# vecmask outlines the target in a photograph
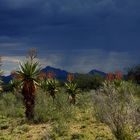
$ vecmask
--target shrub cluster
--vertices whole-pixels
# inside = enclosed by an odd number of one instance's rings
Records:
[[[139,106],[136,105],[135,102],[134,94],[136,91],[135,85],[129,82],[123,81],[116,80],[112,81],[106,81],[103,83],[103,87],[99,89],[93,97],[93,101],[94,105],[95,115],[99,121],[108,125],[112,131],[112,132],[116,137],[119,140],[134,140],[135,138],[134,134],[138,127],[139,122],[139,118],[138,116],[140,115],[138,111]]]

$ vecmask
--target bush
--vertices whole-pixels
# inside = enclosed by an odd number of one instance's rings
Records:
[[[53,128],[50,136],[46,131],[46,134],[43,135],[44,138],[49,139],[56,139],[56,137],[59,137],[66,136],[69,130],[69,125],[70,121],[75,117],[74,113],[75,114],[74,106],[70,106],[69,102],[68,101],[68,97],[66,93],[59,93],[56,95],[56,99],[54,100],[48,95],[47,95],[41,91],[37,93],[36,100],[34,123],[43,123],[48,122],[52,124]]]
[[[16,96],[11,93],[2,93],[0,96],[0,115],[4,116],[17,117],[24,117],[24,107],[22,101],[22,95],[18,94]]]
[[[101,86],[104,80],[104,78],[99,75],[95,75],[85,74],[79,74],[75,77],[75,81],[80,89],[84,90],[97,89]]]
[[[140,64],[134,66],[130,68],[128,68],[127,72],[128,70],[127,75],[128,79],[134,81],[138,84],[140,84]]]
[[[116,137],[119,140],[134,140],[134,131],[137,125],[136,122],[136,106],[134,101],[134,97],[133,95],[135,91],[133,84],[129,83],[130,82],[118,81],[111,82],[109,81],[105,81],[102,88],[96,92],[96,93],[93,97],[93,98],[95,113],[96,116],[99,121],[108,125],[112,131],[112,132]]]
[[[66,120],[70,119],[73,115],[73,113],[74,113],[72,108],[68,102],[68,99],[67,94],[63,93],[59,93],[56,95],[56,99],[54,100],[47,95],[41,91],[40,90],[37,94],[36,98],[35,113],[34,121],[41,123],[39,122],[55,121],[62,120],[62,119]]]

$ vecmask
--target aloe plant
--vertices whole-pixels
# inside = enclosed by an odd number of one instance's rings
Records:
[[[27,61],[19,66],[20,70],[18,71],[17,72],[17,73],[20,77],[20,79],[22,83],[22,94],[24,98],[24,102],[26,111],[25,110],[26,118],[30,120],[34,115],[35,99],[36,84],[37,86],[38,84],[38,78],[40,71],[39,63],[32,60],[32,61],[27,60]]]
[[[70,102],[71,104],[75,104],[76,102],[76,93],[77,95],[80,91],[78,88],[77,84],[76,83],[68,82],[69,83],[65,83],[66,91],[68,93]]]
[[[14,79],[10,81],[10,88],[13,94],[15,94],[19,92],[21,88],[21,84],[20,80]]]
[[[56,96],[56,94],[59,90],[58,91],[59,84],[58,80],[54,79],[48,79],[41,82],[41,87],[46,93],[50,95],[53,99],[54,100]]]

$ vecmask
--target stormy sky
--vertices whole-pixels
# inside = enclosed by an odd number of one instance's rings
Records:
[[[19,60],[23,60],[25,57],[29,48],[37,48],[38,52],[38,56],[43,66],[49,65],[55,67],[68,70],[72,72],[87,72],[93,69],[101,70],[107,72],[111,71],[122,70],[127,67],[140,63],[140,0],[0,0],[0,54],[3,59],[3,68],[6,74],[17,67]]]

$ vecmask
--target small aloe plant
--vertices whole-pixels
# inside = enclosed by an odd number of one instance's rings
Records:
[[[45,94],[49,94],[53,99],[53,101],[56,97],[56,95],[59,90],[59,84],[58,80],[55,79],[55,74],[52,72],[48,72],[45,77],[45,74],[41,74],[44,78],[41,82],[40,84],[42,89],[47,93]]]
[[[12,79],[10,82],[10,88],[13,94],[17,94],[21,89],[21,82],[20,81],[16,79]]]
[[[123,80],[123,73],[120,71],[116,71],[115,73],[109,72],[106,77],[106,83],[108,83],[108,85],[113,83],[117,86],[116,87],[121,85],[121,83]]]
[[[22,77],[18,74],[16,70],[12,70],[14,71],[11,71],[12,79],[9,84],[10,85],[10,89],[13,94],[18,94],[16,93],[21,92],[22,84]]]
[[[46,81],[47,91],[54,100],[56,96],[56,94],[58,91],[58,84],[59,84],[57,80],[55,79],[49,79]]]
[[[68,74],[67,79],[68,82],[65,83],[66,92],[67,92],[69,96],[68,97],[69,101],[70,99],[70,104],[75,104],[76,102],[76,96],[80,91],[78,88],[77,84],[73,82],[74,78],[74,75],[72,74]]]

